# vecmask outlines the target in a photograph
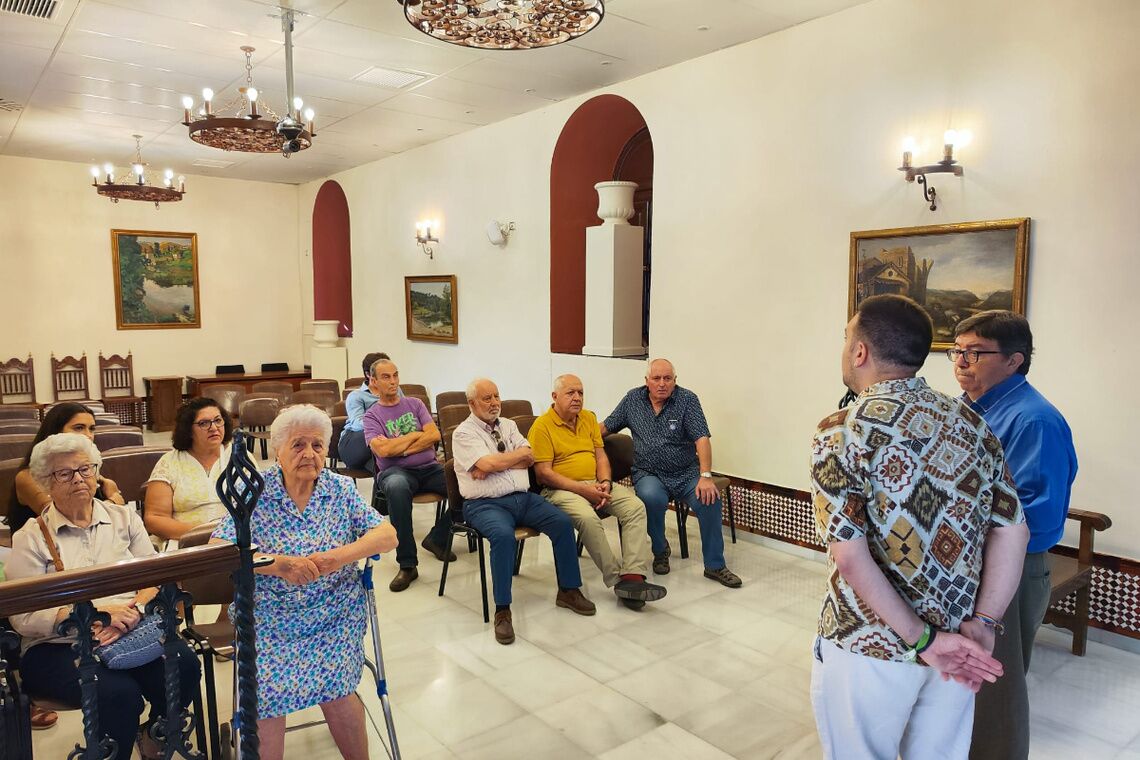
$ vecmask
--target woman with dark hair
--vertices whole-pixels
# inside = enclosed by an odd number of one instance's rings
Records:
[[[144,522],[148,531],[161,539],[175,541],[195,526],[216,520],[227,514],[215,491],[215,483],[230,458],[233,423],[228,414],[212,398],[200,397],[187,402],[178,411],[172,438],[173,450],[164,455],[156,464],[148,481],[144,506]]]

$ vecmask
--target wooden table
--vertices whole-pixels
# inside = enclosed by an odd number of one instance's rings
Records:
[[[177,411],[182,402],[183,386],[184,377],[180,376],[162,376],[160,377],[144,377],[143,380],[147,398],[149,427],[151,431],[158,432],[174,430]]]
[[[242,385],[247,393],[252,392],[252,386],[256,383],[266,381],[281,381],[288,382],[292,385],[294,390],[298,390],[300,382],[312,378],[309,370],[300,371],[203,375],[188,376],[188,394],[192,397],[201,396],[203,389],[211,385],[228,384]]]

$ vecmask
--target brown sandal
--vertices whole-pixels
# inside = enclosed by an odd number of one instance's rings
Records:
[[[33,730],[44,730],[53,727],[58,722],[58,713],[33,705],[30,707],[30,725]]]

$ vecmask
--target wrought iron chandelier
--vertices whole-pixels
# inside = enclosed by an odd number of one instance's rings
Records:
[[[115,203],[122,199],[153,202],[157,210],[160,203],[180,201],[185,193],[185,177],[178,176],[178,189],[174,187],[174,171],[166,168],[162,185],[147,185],[145,174],[147,164],[141,159],[141,135],[133,135],[136,142],[136,153],[132,168],[135,178],[133,182],[115,182],[115,167],[110,162],[101,167],[95,166],[91,167],[92,183],[98,194],[108,197]],[[99,181],[102,173],[103,180]]]
[[[435,39],[458,45],[476,48],[502,50],[548,47],[575,39],[594,29],[604,16],[604,0],[397,0],[403,7],[407,21],[419,31]]]
[[[208,88],[202,90],[203,104],[195,115],[193,97],[183,96],[184,116],[183,124],[188,127],[190,138],[200,144],[229,151],[260,153],[280,152],[287,158],[292,154],[311,147],[315,133],[313,123],[314,113],[312,108],[303,109],[303,99],[294,95],[292,38],[294,10],[283,10],[282,25],[285,36],[287,98],[285,116],[279,116],[267,104],[259,103],[259,93],[253,85],[251,56],[256,49],[247,45],[241,47],[246,59],[246,86],[239,87],[236,96],[215,112],[213,106],[214,92]]]

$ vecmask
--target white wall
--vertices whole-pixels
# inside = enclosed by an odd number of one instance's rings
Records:
[[[760,481],[807,488],[807,439],[842,393],[838,361],[847,306],[849,232],[857,230],[1026,216],[1033,217],[1027,310],[1039,344],[1030,379],[1069,417],[1081,462],[1073,504],[1108,512],[1116,525],[1097,542],[1103,551],[1140,556],[1140,515],[1126,495],[1133,489],[1133,377],[1140,364],[1125,334],[1140,321],[1137,297],[1140,187],[1133,176],[1140,163],[1136,86],[1140,65],[1132,34],[1140,25],[1140,5],[1132,0],[937,3],[932,0],[877,0],[856,8],[610,88],[640,108],[652,133],[656,157],[652,353],[673,358],[683,384],[700,392],[713,427],[716,469]],[[399,362],[405,382],[424,382],[432,392],[460,388],[476,373],[494,376],[505,396],[545,400],[552,375],[575,370],[585,379],[589,404],[602,414],[643,375],[640,363],[549,354],[549,168],[554,142],[580,98],[334,176],[348,196],[352,223],[356,336],[350,343],[350,364],[368,350],[388,350]],[[403,276],[434,273],[458,275],[459,346],[410,343],[404,339]],[[940,209],[932,213],[896,170],[905,134],[937,143],[947,126],[972,129],[975,142],[960,153],[964,178],[935,177]],[[412,240],[415,220],[433,215],[444,221],[435,261],[426,260]],[[518,229],[505,251],[488,245],[481,229],[491,217],[516,221]],[[314,182],[300,189],[301,270],[307,267]],[[932,354],[924,373],[936,388],[956,393],[949,362]]]
[[[186,198],[156,210],[152,204],[125,201],[115,204],[95,193],[85,165],[0,156],[0,272],[3,276],[0,311],[0,358],[34,356],[39,401],[51,401],[50,356],[87,354],[91,395],[99,395],[97,354],[134,353],[136,393],[143,394],[143,376],[210,374],[218,363],[242,363],[255,372],[263,361],[288,361],[295,368],[301,367],[301,291],[297,268],[297,187],[286,185],[188,176]],[[115,229],[197,232],[201,329],[116,330],[110,230]]]

